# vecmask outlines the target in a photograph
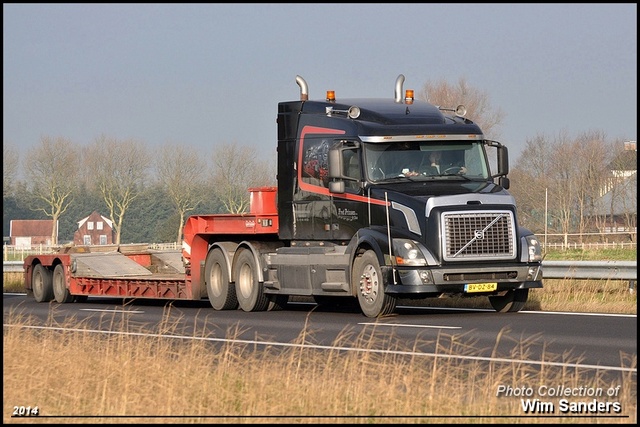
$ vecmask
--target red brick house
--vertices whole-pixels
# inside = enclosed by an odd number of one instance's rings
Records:
[[[78,230],[74,234],[74,245],[109,245],[114,243],[114,231],[112,225],[112,221],[101,215],[96,210],[92,213],[78,222]]]
[[[19,249],[32,249],[32,247],[40,245],[49,246],[52,244],[51,240],[53,228],[53,220],[10,220],[10,244]]]

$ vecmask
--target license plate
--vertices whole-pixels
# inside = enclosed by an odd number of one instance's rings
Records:
[[[497,283],[475,283],[473,284],[466,284],[465,287],[465,292],[469,293],[478,292],[491,292],[497,290]]]

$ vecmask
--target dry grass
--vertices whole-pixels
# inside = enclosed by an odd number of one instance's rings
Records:
[[[250,345],[231,341],[239,332],[227,331],[229,341],[225,344],[199,339],[172,339],[167,337],[178,324],[174,320],[161,326],[157,336],[136,335],[137,329],[125,324],[117,334],[96,334],[73,322],[69,324],[75,331],[29,329],[30,319],[10,314],[3,333],[4,367],[3,423],[33,423],[35,418],[10,418],[14,405],[39,406],[42,416],[36,421],[48,423],[342,423],[485,423],[546,422],[571,423],[602,422],[602,417],[576,418],[559,412],[556,398],[546,398],[556,403],[555,418],[516,418],[524,414],[519,397],[496,396],[498,385],[534,387],[549,386],[607,388],[620,385],[621,394],[614,398],[600,397],[600,401],[620,402],[624,418],[606,418],[606,423],[635,423],[637,415],[637,379],[635,374],[623,373],[613,381],[586,369],[536,366],[513,363],[465,360],[445,357],[452,354],[473,355],[473,348],[457,336],[443,334],[437,338],[438,358],[421,356],[401,346],[389,335],[372,327],[357,335],[347,329],[335,343],[335,349],[312,349],[313,335],[306,331],[298,337],[298,347],[257,349]],[[347,338],[354,338],[359,348],[373,349],[370,353],[338,350]],[[527,357],[527,343],[519,343],[508,357],[513,360]],[[578,401],[593,401],[589,398],[573,398]],[[545,355],[545,360],[554,360],[554,355]]]
[[[628,281],[609,280],[605,281],[589,280],[556,280],[546,279],[544,283],[544,288],[540,292],[536,290],[530,291],[530,299],[535,303],[536,299],[543,311],[564,311],[621,314],[637,314],[637,295],[635,289],[631,290]]]
[[[543,289],[530,289],[529,298],[523,310],[532,311],[575,312],[621,314],[637,314],[637,295],[635,289],[631,293],[628,281],[614,280],[586,280],[564,279],[545,279]],[[477,297],[456,297],[420,300],[414,301],[402,301],[403,304],[420,306],[443,307],[476,308],[492,309],[486,296]]]

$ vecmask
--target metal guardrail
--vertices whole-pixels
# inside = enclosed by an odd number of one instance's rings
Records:
[[[543,278],[554,279],[565,279],[624,280],[637,281],[637,261],[543,261]],[[23,272],[23,261],[3,261],[3,272]]]
[[[543,261],[543,278],[560,279],[570,278],[571,279],[620,280],[637,280],[637,261]]]
[[[6,273],[15,273],[24,272],[24,262],[22,261],[3,261],[3,272]]]

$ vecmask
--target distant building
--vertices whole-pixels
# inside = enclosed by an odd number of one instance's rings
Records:
[[[10,220],[10,244],[14,246],[18,249],[31,249],[35,246],[41,245],[48,246],[52,244],[51,240],[52,236],[54,222],[51,220]]]
[[[109,245],[114,243],[114,233],[112,221],[101,215],[96,210],[92,213],[78,222],[78,230],[74,232],[74,245]]]
[[[636,141],[625,141],[623,151],[609,164],[610,176],[605,185],[601,188],[597,205],[596,215],[604,218],[604,227],[602,231],[609,232],[624,232],[628,231],[635,232],[637,228],[637,154]]]

